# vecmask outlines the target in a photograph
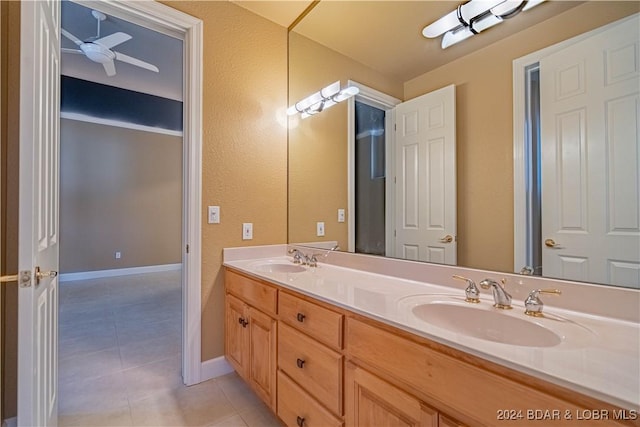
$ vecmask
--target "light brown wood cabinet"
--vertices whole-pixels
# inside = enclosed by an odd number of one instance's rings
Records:
[[[555,410],[577,414],[580,410],[620,411],[612,405],[407,332],[369,318],[275,285],[226,270],[225,356],[233,366],[288,427],[317,427],[422,426],[426,427],[499,426],[580,426],[586,424],[575,419],[535,420],[527,419],[527,410]],[[640,426],[640,420],[591,419],[588,426]]]
[[[244,297],[248,294],[251,301],[257,305],[268,308],[272,306],[275,313],[275,298],[278,290],[269,286],[242,276],[227,270],[226,275],[227,284],[235,284],[250,281],[248,287],[240,286],[236,288],[227,286],[227,292],[225,300],[225,355],[227,359],[238,373],[252,388],[261,399],[270,407],[275,410],[276,406],[277,330],[277,323],[276,319],[264,313],[240,298]],[[234,292],[239,295],[234,296],[230,292]]]
[[[439,418],[436,410],[421,403],[418,399],[381,379],[352,363],[348,363],[346,370],[345,387],[346,409],[346,426],[363,427],[375,426],[382,427],[438,427]]]
[[[290,427],[308,427],[314,425],[342,425],[343,405],[343,365],[342,344],[343,314],[287,292],[281,291],[279,296],[278,311],[280,321],[278,343],[278,416]]]

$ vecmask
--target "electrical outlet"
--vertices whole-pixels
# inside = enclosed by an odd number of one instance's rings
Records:
[[[324,222],[317,222],[317,236],[324,236],[325,234],[325,226]]]
[[[120,251],[116,251],[115,254],[115,259],[121,259],[121,253]]]
[[[245,240],[251,240],[253,237],[253,224],[251,223],[243,223],[242,234],[242,239]]]
[[[345,221],[345,209],[338,209],[338,222],[340,223],[344,223]]]
[[[220,223],[220,207],[218,206],[209,206],[208,209],[208,223],[211,224],[215,224]]]

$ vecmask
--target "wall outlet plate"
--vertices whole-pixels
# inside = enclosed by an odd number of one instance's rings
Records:
[[[242,239],[245,240],[251,240],[253,237],[253,224],[251,223],[243,223],[242,234]]]
[[[120,251],[116,251],[114,255],[115,259],[121,259],[121,253]]]
[[[338,209],[338,222],[340,223],[344,223],[345,221],[345,209]]]
[[[324,236],[325,234],[325,226],[324,222],[317,222],[317,236]]]
[[[220,223],[220,207],[218,206],[208,206],[208,223],[211,224],[215,224]]]

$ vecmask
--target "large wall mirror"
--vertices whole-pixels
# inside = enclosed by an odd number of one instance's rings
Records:
[[[616,116],[628,142],[626,151],[616,154],[626,160],[624,174],[612,172],[610,165],[583,180],[571,178],[588,170],[578,164],[566,165],[564,182],[587,183],[578,193],[568,193],[559,183],[555,198],[569,224],[568,208],[579,203],[605,174],[617,184],[619,198],[627,200],[623,214],[616,213],[622,227],[610,233],[624,235],[625,255],[607,255],[621,270],[617,273],[594,277],[580,276],[588,266],[575,257],[564,257],[559,269],[542,268],[545,251],[562,255],[568,240],[549,235],[529,224],[533,249],[519,248],[519,224],[528,222],[522,215],[531,215],[531,197],[521,194],[518,168],[513,159],[521,155],[513,143],[519,136],[514,114],[521,106],[514,105],[514,62],[574,38],[633,18],[640,10],[640,3],[632,1],[547,1],[446,49],[441,49],[441,38],[427,39],[420,33],[425,26],[455,9],[457,3],[446,1],[319,1],[289,33],[289,105],[339,80],[343,88],[350,84],[360,87],[360,94],[304,119],[298,114],[289,117],[289,242],[325,249],[337,241],[341,250],[452,264],[502,272],[521,272],[553,277],[640,288],[640,217],[638,173],[639,153],[636,126],[638,122],[638,64],[640,60],[638,29],[634,32],[635,42],[616,52],[601,68],[611,67],[614,62],[626,70],[635,86],[630,92],[619,96],[630,102],[620,104]],[[401,108],[445,88],[451,89],[454,141],[453,155],[447,157],[445,144],[428,146],[427,173],[414,175],[432,187],[428,203],[421,199],[418,203],[405,196],[416,189],[406,179],[423,154],[416,150],[414,159],[398,148],[402,142],[398,135],[419,126],[412,122],[411,109]],[[415,219],[436,230],[442,246],[454,247],[453,258],[444,256],[438,245],[414,252],[397,245],[399,217],[414,209]],[[523,67],[523,97],[530,106],[537,103],[535,96],[526,98],[526,88],[537,85],[537,67]],[[434,101],[444,108],[428,108],[419,114],[436,123],[447,120],[446,101]],[[593,227],[592,218],[580,217],[572,234],[579,235],[584,227]],[[454,207],[452,228],[444,229],[446,205]],[[581,67],[575,74],[563,73],[569,86],[581,81]],[[582,126],[579,119],[555,122],[577,129]],[[537,168],[544,169],[545,149],[540,149]],[[536,184],[542,180],[533,176],[529,191],[541,193]],[[544,214],[545,207],[534,208],[534,217]],[[435,177],[447,182],[436,190]],[[521,262],[521,253],[535,253]],[[543,103],[538,116],[548,114]],[[573,149],[568,143],[559,151]],[[603,212],[608,221],[614,213]],[[524,128],[532,126],[523,118]]]

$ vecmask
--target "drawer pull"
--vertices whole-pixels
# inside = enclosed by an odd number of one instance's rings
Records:
[[[297,317],[296,315],[298,321],[302,323],[302,321],[303,323],[306,316],[305,315],[301,313],[297,313]]]
[[[305,361],[305,360],[298,358],[296,362],[297,366],[302,369],[304,367]]]
[[[298,426],[299,427],[303,427],[304,425],[305,419],[303,417],[297,416],[296,422]]]

